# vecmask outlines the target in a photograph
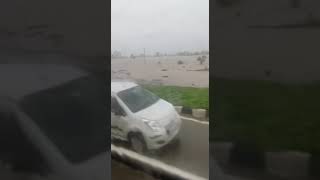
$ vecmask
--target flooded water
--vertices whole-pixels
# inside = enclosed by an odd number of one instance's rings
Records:
[[[130,79],[138,81],[142,83],[144,82],[178,86],[199,87],[209,87],[209,58],[201,65],[197,60],[197,56],[169,56],[167,57],[146,57],[146,61],[142,58],[131,59],[129,58],[112,59],[112,68],[111,78],[116,79]],[[181,60],[181,64],[177,63]]]

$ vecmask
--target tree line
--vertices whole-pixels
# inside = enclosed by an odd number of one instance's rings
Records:
[[[174,56],[200,56],[209,55],[209,51],[208,50],[198,51],[190,52],[192,51],[185,51],[173,53],[166,53],[156,52],[152,55],[148,54],[149,55],[143,53],[137,54],[130,54],[130,56],[124,56],[121,52],[116,50],[117,51],[113,51],[111,57],[114,58],[130,58],[132,59],[144,57],[157,57]]]

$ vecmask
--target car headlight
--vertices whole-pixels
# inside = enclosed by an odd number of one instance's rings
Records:
[[[158,122],[157,121],[153,121],[145,119],[143,119],[143,122],[154,131],[158,131],[162,130],[162,129]]]

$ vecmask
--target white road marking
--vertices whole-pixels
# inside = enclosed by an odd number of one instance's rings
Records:
[[[205,121],[202,121],[192,118],[181,116],[180,115],[181,119],[190,121],[201,124],[208,125],[209,125],[209,122]]]

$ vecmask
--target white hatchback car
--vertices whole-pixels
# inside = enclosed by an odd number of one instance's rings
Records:
[[[181,125],[181,121],[180,117],[174,108],[172,104],[162,99],[145,89],[135,83],[126,81],[111,81],[111,135],[112,139],[117,139],[127,141],[129,142],[134,150],[138,152],[142,152],[146,150],[153,150],[158,149],[166,145],[178,136]]]

